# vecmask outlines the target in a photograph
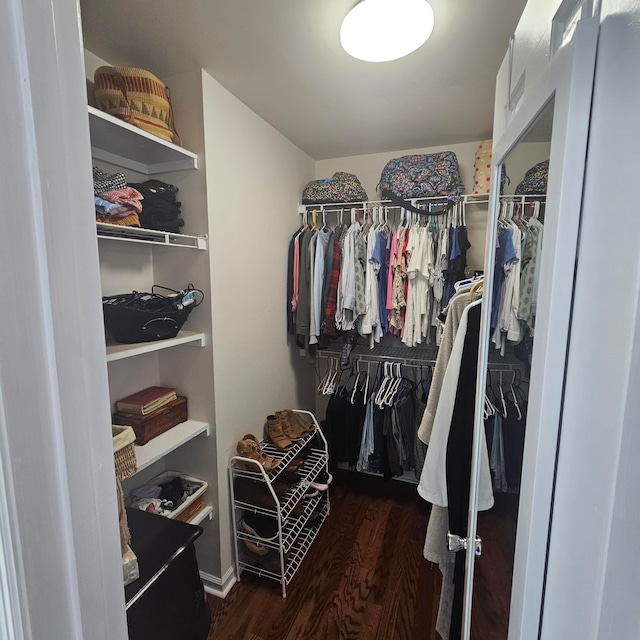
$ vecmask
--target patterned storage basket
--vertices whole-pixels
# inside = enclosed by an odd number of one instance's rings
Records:
[[[170,142],[175,138],[180,143],[174,126],[169,91],[162,81],[150,72],[139,68],[102,66],[94,72],[94,94],[97,108]]]
[[[475,156],[474,169],[474,182],[473,195],[490,194],[492,163],[492,140],[486,140],[481,142]],[[503,193],[505,187],[510,181],[506,172],[506,164],[503,162],[501,169],[500,188],[500,193]]]
[[[546,194],[547,190],[549,163],[549,159],[538,163],[526,171],[524,178],[518,185],[515,190],[515,195],[539,194]]]
[[[310,181],[304,188],[302,196],[302,204],[317,204],[339,202],[362,202],[368,199],[367,194],[356,175],[344,172],[337,172],[330,178]]]
[[[458,162],[455,153],[450,151],[429,154],[409,155],[393,159],[386,164],[382,172],[379,185],[383,197],[389,198],[393,196],[406,199],[443,196],[456,203],[464,191],[464,187],[460,180]]]

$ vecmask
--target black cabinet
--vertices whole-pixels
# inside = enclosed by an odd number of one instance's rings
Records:
[[[202,528],[154,514],[127,508],[127,514],[131,536],[131,546],[138,559],[140,578],[125,587],[126,610],[130,640],[206,640],[210,625],[210,613],[199,572],[195,550],[193,543],[202,534]]]

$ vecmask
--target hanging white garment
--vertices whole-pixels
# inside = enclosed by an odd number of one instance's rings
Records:
[[[420,281],[419,285],[421,298],[420,305],[421,318],[420,319],[420,329],[417,336],[417,342],[421,343],[424,338],[430,338],[431,315],[432,311],[433,295],[433,280],[437,247],[434,241],[434,237],[429,228],[424,228],[422,240],[423,247],[422,252],[422,259],[419,272]]]
[[[365,306],[366,310],[362,320],[362,334],[371,336],[371,347],[374,342],[379,342],[382,333],[379,324],[379,307],[378,284],[377,274],[379,266],[372,257],[377,237],[377,229],[371,228],[367,237],[367,257],[365,275]]]
[[[464,343],[467,329],[469,309],[481,303],[481,300],[471,303],[464,309],[458,329],[443,382],[429,445],[417,492],[427,501],[443,507],[448,506],[446,471],[446,457],[449,434],[455,403]],[[494,504],[493,493],[486,442],[486,438],[481,438],[478,502],[478,510],[489,510]]]
[[[447,309],[447,316],[435,367],[433,373],[427,402],[418,431],[418,438],[425,444],[429,445],[445,374],[464,310],[471,302],[468,291],[460,290],[449,302]]]

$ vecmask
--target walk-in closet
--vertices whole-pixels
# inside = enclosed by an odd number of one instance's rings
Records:
[[[634,0],[452,0],[253,1],[8,0],[0,9],[5,141],[1,155],[6,225],[0,237],[2,299],[6,302],[0,351],[0,636],[13,639],[170,640],[419,640],[636,639],[640,622],[638,468],[640,348],[638,179],[640,10]],[[377,22],[365,23],[369,11],[382,11]]]

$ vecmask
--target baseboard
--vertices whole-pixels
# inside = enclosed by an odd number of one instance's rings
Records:
[[[231,566],[227,571],[222,578],[220,578],[204,572],[199,572],[206,592],[219,598],[225,598],[237,580],[235,572],[235,567]]]

